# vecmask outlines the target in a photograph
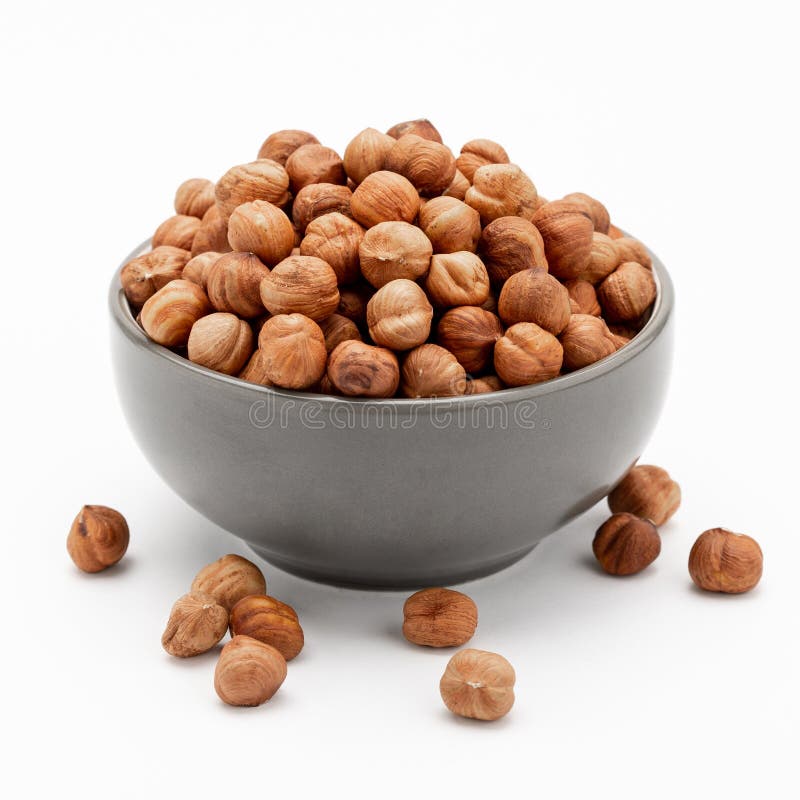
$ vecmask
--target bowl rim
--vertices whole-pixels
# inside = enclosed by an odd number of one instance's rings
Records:
[[[330,404],[378,405],[403,409],[443,408],[456,405],[480,405],[494,402],[508,403],[537,398],[600,378],[631,360],[650,346],[664,329],[674,310],[674,287],[666,267],[650,249],[646,248],[653,261],[652,269],[657,285],[657,293],[649,320],[629,343],[614,353],[584,368],[543,382],[486,393],[437,398],[365,398],[296,391],[253,383],[199,365],[165,347],[150,340],[135,319],[121,285],[121,271],[125,264],[151,247],[152,239],[147,239],[134,249],[123,261],[113,274],[109,289],[109,307],[113,321],[130,342],[154,357],[163,359],[208,381],[272,397]]]

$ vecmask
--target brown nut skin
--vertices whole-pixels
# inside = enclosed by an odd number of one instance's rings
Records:
[[[67,550],[75,565],[84,572],[91,573],[99,572],[119,562],[126,552],[129,542],[129,530],[126,520],[117,510],[101,505],[84,505],[73,522],[67,538]]]
[[[330,265],[321,259],[311,256],[293,255],[283,260],[262,280],[260,289],[261,299],[268,311],[273,314],[284,314],[299,313],[316,321],[324,319],[336,311],[340,300],[336,273]]]
[[[387,154],[384,163],[384,169],[401,174],[411,182],[420,194],[431,197],[439,195],[448,188],[455,176],[456,161],[449,149],[444,145],[414,134],[406,134],[397,140]]]
[[[403,608],[404,619],[402,630],[404,637],[413,644],[432,647],[451,647],[463,645],[474,635],[478,621],[478,609],[473,600],[465,594],[446,588],[434,587],[421,590],[411,595],[405,602]]]
[[[550,273],[563,280],[581,277],[586,273],[591,257],[594,232],[592,221],[578,206],[566,201],[552,201],[539,207],[531,220],[542,236],[545,246],[545,252]]]
[[[335,272],[339,286],[355,282],[360,276],[359,249],[364,237],[365,231],[358,223],[339,212],[331,212],[314,218],[305,229],[305,235],[300,244],[300,254],[307,256],[314,256],[327,262]]]
[[[520,386],[541,382],[556,377],[561,370],[563,359],[563,348],[557,338],[550,333],[534,323],[522,322],[509,327],[502,338],[495,344],[494,357],[495,370],[499,378],[508,386]]]
[[[501,718],[511,710],[514,702],[514,693],[515,673],[511,664],[500,654],[469,648],[457,653],[451,658],[440,681],[440,694],[447,708],[456,715],[486,721],[492,721]]]
[[[538,268],[514,273],[504,284],[498,300],[498,313],[505,325],[512,325],[519,322],[533,322],[553,334],[557,336],[565,329],[570,319],[571,309],[568,291],[561,283],[544,269]]]
[[[318,183],[309,185],[300,190],[294,200],[292,207],[292,216],[294,223],[300,234],[304,234],[309,223],[320,216],[333,212],[349,215],[352,192],[348,187],[340,185],[327,183]]]
[[[457,167],[467,180],[471,182],[477,169],[488,164],[509,163],[510,160],[506,151],[502,146],[488,139],[476,139],[468,142],[461,148],[461,152],[457,160]]]
[[[411,349],[425,342],[429,338],[433,313],[433,309],[421,287],[413,281],[405,279],[396,279],[382,286],[369,301],[367,308],[367,324],[370,335],[375,344],[399,351]]]
[[[209,269],[206,275],[206,290],[211,304],[217,311],[233,313],[244,318],[253,318],[263,314],[264,308],[260,294],[261,281],[269,275],[270,271],[255,254],[247,252],[232,252],[220,256]]]
[[[436,342],[451,352],[468,373],[480,373],[492,362],[495,343],[503,336],[504,329],[498,317],[493,313],[476,306],[462,306],[448,310],[440,319],[436,332]]]
[[[656,298],[657,290],[655,280],[651,271],[635,262],[627,262],[622,264],[600,284],[597,293],[605,317],[611,322],[626,322],[637,320],[649,308]]]
[[[498,377],[493,375],[468,380],[465,394],[470,395],[488,393],[503,390],[505,387]]]
[[[296,613],[292,607],[272,597],[264,595],[251,595],[242,599],[232,608],[230,616],[230,627],[232,636],[247,635],[277,649],[287,662],[296,657],[301,651],[304,645],[304,635]]]
[[[231,248],[236,251],[254,253],[268,266],[273,266],[290,255],[295,243],[295,231],[291,222],[284,212],[276,206],[264,200],[256,200],[238,206],[233,212],[228,222],[228,240]]]
[[[652,269],[652,258],[646,247],[636,239],[629,237],[622,236],[614,240],[614,245],[618,255],[619,263],[623,263],[631,261],[639,264],[648,269]]]
[[[212,181],[200,178],[194,178],[183,182],[177,189],[174,201],[174,207],[177,215],[193,216],[201,219],[207,211],[215,202],[215,186]]]
[[[228,241],[228,221],[222,218],[219,208],[214,203],[204,215],[199,228],[192,239],[191,252],[192,257],[211,251],[221,253],[230,251],[231,247]]]
[[[495,219],[483,229],[479,243],[478,252],[484,262],[493,284],[500,285],[514,274],[527,269],[538,267],[547,270],[548,266],[542,236],[532,223],[520,217],[508,216]]]
[[[212,251],[208,251],[199,254],[191,258],[186,264],[180,276],[183,280],[189,280],[195,283],[205,290],[207,287],[208,272],[213,265],[222,255],[222,253]]]
[[[574,279],[563,282],[568,292],[572,306],[573,313],[578,314],[585,314],[599,317],[601,314],[601,309],[599,304],[594,286],[588,281],[580,279]]]
[[[605,206],[599,201],[589,195],[583,193],[577,192],[566,195],[563,200],[570,202],[582,208],[592,221],[594,230],[602,234],[607,234],[610,226],[610,216]]]
[[[566,327],[560,335],[560,339],[564,352],[564,369],[573,371],[590,365],[616,352],[618,345],[616,338],[608,329],[606,324],[602,318],[590,315],[580,314],[572,314]]]
[[[651,520],[655,525],[660,526],[667,522],[677,510],[681,501],[681,492],[679,484],[671,479],[667,471],[654,465],[637,465],[632,468],[608,496],[609,509],[614,513],[626,512]]]
[[[236,636],[224,646],[215,669],[214,682],[215,690],[222,701],[232,706],[258,706],[270,699],[277,691],[285,680],[287,673],[286,661],[276,648],[247,636]]]
[[[661,540],[657,529],[653,523],[629,513],[615,513],[597,530],[592,545],[594,554],[604,571],[611,575],[624,576],[639,573],[653,562],[661,552]]]
[[[708,591],[730,594],[740,594],[752,589],[759,583],[763,570],[763,554],[756,540],[744,534],[739,534],[723,528],[714,528],[706,531],[699,536],[692,548],[689,558],[689,571],[692,579],[699,588]]]
[[[220,641],[228,631],[229,612],[210,595],[198,592],[190,592],[177,600],[173,606],[164,632],[161,639],[162,647],[171,655],[182,658],[192,657],[208,651]]]
[[[443,192],[443,196],[448,196],[464,201],[467,191],[471,185],[469,180],[457,169],[453,180],[448,188]]]
[[[187,344],[192,327],[197,320],[211,312],[212,308],[207,296],[203,289],[190,281],[178,279],[168,283],[147,300],[142,308],[140,317],[142,326],[152,340],[167,347],[181,347]]]
[[[419,194],[410,181],[397,173],[381,170],[367,176],[355,190],[351,199],[351,213],[354,219],[366,228],[388,221],[396,221],[413,222],[417,214],[420,203]]]
[[[337,390],[345,396],[383,398],[392,397],[396,392],[399,385],[400,375],[399,365],[396,356],[390,350],[380,347],[376,347],[360,342],[351,340],[340,343],[330,355],[327,368],[328,377]]]
[[[156,248],[163,245],[173,246],[185,250],[191,250],[194,238],[203,223],[197,217],[185,215],[175,215],[162,222],[156,230],[152,238],[152,247]]]
[[[445,308],[466,305],[480,306],[487,300],[490,290],[489,276],[483,263],[476,254],[466,251],[451,253],[434,254],[424,287],[431,301],[438,307]]]
[[[191,585],[191,591],[210,595],[228,611],[242,598],[250,594],[266,594],[266,583],[262,572],[255,564],[240,556],[233,554],[228,554],[202,568],[195,577]]]
[[[237,376],[239,379],[259,385],[269,386],[273,385],[266,375],[265,359],[265,355],[260,349],[256,349],[253,353],[250,359],[242,370]]]
[[[136,307],[141,306],[157,291],[171,281],[182,277],[184,269],[190,260],[190,253],[186,250],[175,247],[162,245],[127,262],[122,269],[120,276],[122,287],[129,302]]]
[[[465,196],[465,202],[480,213],[482,224],[487,225],[495,219],[506,216],[518,216],[528,220],[532,219],[538,204],[538,196],[536,188],[530,179],[516,164],[488,164],[477,169],[474,174],[472,184]]]
[[[295,390],[307,389],[319,381],[326,369],[327,353],[324,336],[321,329],[314,321],[299,313],[277,314],[265,322],[259,334],[259,349],[262,354],[264,375],[272,385]]]
[[[271,159],[284,167],[289,156],[300,147],[307,144],[319,144],[318,139],[312,134],[305,131],[293,129],[287,129],[272,133],[266,139],[261,146],[258,153],[258,159]]]
[[[435,142],[442,143],[442,138],[439,132],[429,120],[425,119],[416,119],[395,124],[386,132],[388,136],[398,139],[406,135],[413,134],[422,138]]]
[[[453,354],[439,345],[431,344],[424,344],[410,351],[404,361],[401,373],[401,388],[403,396],[411,398],[459,396],[465,394],[467,382],[466,373]]]
[[[256,161],[232,167],[217,182],[215,190],[216,203],[223,219],[228,219],[238,206],[256,200],[262,200],[277,206],[284,206],[290,199],[288,174],[282,165],[269,159],[261,159]]]
[[[318,144],[310,143],[297,148],[287,159],[285,167],[290,179],[291,190],[296,194],[305,186],[317,183],[346,184],[346,177],[341,157],[331,148]]]
[[[200,319],[192,326],[187,345],[188,360],[214,370],[230,375],[237,375],[249,360],[253,351],[253,333],[249,324],[232,313],[219,312],[210,314]]]
[[[359,248],[360,270],[364,277],[376,288],[380,288],[391,281],[401,278],[415,280],[425,275],[429,270],[433,249],[430,239],[417,227],[403,221],[386,221],[373,226],[366,232]]]
[[[394,138],[373,128],[367,128],[355,136],[345,149],[343,160],[346,173],[356,184],[361,183],[367,176],[384,168],[386,156],[395,143]]]
[[[577,277],[593,284],[597,284],[613,272],[619,265],[619,254],[612,239],[603,233],[595,232],[593,235],[589,261]]]
[[[419,212],[419,225],[433,246],[433,251],[437,253],[450,253],[460,251],[475,252],[481,233],[480,216],[476,210],[456,198],[442,196],[430,199]]]
[[[373,287],[365,283],[359,283],[352,286],[342,287],[340,290],[340,302],[336,313],[338,313],[350,319],[360,326],[366,326],[366,310],[368,302],[375,291]]]
[[[330,353],[343,341],[354,340],[361,341],[362,337],[358,327],[351,319],[339,314],[334,314],[318,323],[323,333],[327,352]]]

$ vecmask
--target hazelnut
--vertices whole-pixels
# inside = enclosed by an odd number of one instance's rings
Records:
[[[366,128],[357,135],[346,147],[343,160],[346,173],[356,184],[360,183],[369,175],[383,169],[387,153],[395,143],[394,138],[373,128]]]
[[[177,189],[174,201],[174,207],[177,215],[193,216],[202,219],[207,210],[215,203],[215,186],[212,181],[200,178],[194,178],[183,182]]]
[[[386,134],[394,139],[398,139],[405,135],[412,134],[431,141],[442,143],[442,138],[438,131],[428,119],[419,119],[398,123],[390,128]]]
[[[188,251],[192,249],[193,240],[202,223],[197,217],[185,215],[175,215],[162,222],[153,235],[152,240],[153,248],[165,245],[176,247]]]
[[[611,238],[615,240],[624,237],[625,235],[622,230],[613,224],[611,224],[608,229],[607,234]]]
[[[475,306],[461,306],[449,310],[442,316],[437,328],[436,342],[452,353],[468,373],[480,373],[492,362],[495,343],[503,336],[503,326],[495,314]]]
[[[202,568],[195,577],[191,585],[191,591],[210,595],[228,611],[242,598],[250,594],[266,594],[266,583],[262,572],[255,564],[240,556],[233,554],[228,554]]]
[[[223,219],[228,219],[238,206],[256,200],[266,201],[276,206],[284,206],[289,200],[289,177],[283,166],[269,159],[263,159],[233,167],[220,178],[215,189],[216,202]]]
[[[419,212],[419,225],[433,246],[433,251],[439,253],[450,253],[460,251],[475,252],[481,233],[480,216],[477,211],[458,199],[443,196],[431,199]]]
[[[564,367],[569,370],[577,370],[594,363],[614,353],[617,349],[617,341],[608,329],[603,319],[596,316],[581,314],[572,314],[566,327],[560,335],[560,339],[564,353]]]
[[[617,252],[619,263],[631,262],[635,262],[648,269],[652,269],[652,258],[646,247],[639,241],[630,237],[623,236],[619,238],[613,239],[615,248]]]
[[[517,272],[510,276],[503,286],[498,301],[498,314],[506,325],[512,325],[519,322],[533,322],[556,336],[563,331],[570,319],[571,309],[568,291],[559,281],[542,268],[537,268]]]
[[[434,304],[441,307],[452,307],[464,305],[474,305],[479,306],[487,300],[490,288],[489,277],[483,262],[474,253],[463,251],[459,252],[433,255],[425,286],[427,293]]]
[[[468,142],[461,148],[461,153],[457,160],[457,167],[467,180],[471,182],[477,169],[488,164],[509,163],[508,155],[502,146],[488,139],[476,139]]]
[[[215,670],[214,683],[215,690],[222,701],[232,706],[257,706],[267,701],[277,692],[287,675],[287,665],[282,655],[273,647],[247,636],[236,636],[223,647]]]
[[[345,186],[326,183],[319,183],[306,186],[300,190],[294,200],[292,207],[292,217],[296,228],[302,237],[309,223],[316,218],[331,212],[338,212],[349,216],[350,206],[351,190]]]
[[[230,375],[236,375],[242,370],[253,352],[253,333],[248,323],[240,319],[235,314],[219,312],[210,314],[198,320],[192,327],[188,341],[188,358],[193,362],[214,370]]]
[[[479,307],[483,309],[491,312],[497,315],[497,296],[490,287],[490,290],[486,300]]]
[[[661,526],[669,520],[680,506],[681,498],[680,486],[669,475],[665,469],[651,465],[637,465],[632,468],[611,492],[608,497],[609,508],[613,513],[628,512],[650,520],[657,526]]]
[[[478,623],[478,610],[473,600],[463,593],[445,588],[427,588],[413,594],[405,601],[403,609],[404,619],[402,630],[405,638],[413,644],[434,647],[450,647],[464,645],[473,635]]]
[[[264,305],[271,314],[284,314],[297,313],[302,314],[314,320],[322,320],[336,311],[340,300],[336,273],[328,263],[317,257],[299,255],[286,258],[274,267],[261,283],[261,298]]]
[[[619,340],[623,340],[627,342],[634,338],[637,334],[638,331],[634,328],[623,325],[607,325],[612,334]]]
[[[456,165],[455,159],[449,149],[443,144],[412,134],[405,134],[396,141],[386,156],[384,166],[386,170],[398,173],[407,178],[422,195],[433,196],[441,194],[451,183],[455,175]]]
[[[279,651],[286,661],[293,660],[301,651],[304,644],[304,635],[295,610],[287,604],[267,595],[251,595],[241,599],[231,610],[230,625],[232,636],[246,635],[271,646]]]
[[[440,682],[440,693],[447,708],[455,714],[464,717],[487,721],[499,719],[509,712],[514,702],[514,693],[515,673],[511,664],[500,654],[469,648],[456,653],[450,660]]]
[[[491,282],[500,285],[515,273],[536,267],[548,268],[542,236],[532,223],[520,217],[509,216],[497,218],[484,228],[480,239],[478,251],[486,266]]]
[[[271,384],[285,388],[296,390],[306,389],[319,381],[325,372],[327,353],[324,336],[321,329],[314,321],[299,313],[283,314],[279,313],[265,322],[259,334],[259,349],[262,353],[264,374]]]
[[[531,220],[538,204],[538,198],[536,188],[530,179],[516,164],[489,164],[480,167],[475,171],[470,189],[466,193],[465,202],[480,212],[482,224],[487,225],[495,219],[506,216],[517,216]]]
[[[433,310],[423,290],[413,281],[405,279],[395,279],[380,288],[370,300],[367,307],[367,323],[371,337],[376,344],[396,350],[406,350],[417,346],[426,341],[430,333]]]
[[[101,505],[84,505],[73,522],[67,538],[67,550],[72,560],[78,568],[87,573],[99,572],[119,562],[126,552],[129,542],[129,530],[126,520],[117,510]]]
[[[559,341],[552,334],[535,324],[528,322],[521,322],[509,327],[502,338],[495,344],[494,357],[495,372],[507,386],[519,386],[541,382],[556,377],[560,371],[563,359],[563,350]]]
[[[319,144],[317,138],[310,133],[300,130],[288,129],[275,132],[268,136],[261,146],[258,153],[258,159],[271,159],[284,167],[289,156],[300,147],[307,144]]]
[[[340,291],[340,303],[336,312],[354,321],[358,325],[362,325],[366,326],[366,309],[369,300],[374,293],[374,289],[370,286],[366,284],[359,284],[351,287],[343,287]]]
[[[448,188],[443,192],[443,196],[449,196],[464,201],[467,191],[471,185],[469,180],[457,169],[453,180]]]
[[[192,327],[197,320],[209,313],[212,309],[207,296],[203,289],[190,281],[176,279],[166,284],[147,300],[141,310],[141,324],[150,338],[159,344],[169,347],[180,347],[186,345]]]
[[[211,251],[207,251],[191,258],[186,264],[182,271],[180,277],[185,280],[189,280],[198,285],[203,289],[207,289],[207,284],[208,272],[215,262],[221,257],[222,253]]]
[[[265,386],[273,386],[272,382],[268,378],[266,374],[265,356],[262,350],[256,349],[244,368],[238,375],[241,380]]]
[[[589,261],[578,277],[596,285],[613,272],[619,265],[619,255],[611,238],[601,233],[595,232],[593,235]]]
[[[332,352],[338,344],[344,341],[353,340],[361,341],[362,337],[356,324],[351,320],[346,317],[339,314],[334,314],[319,323],[324,336],[326,349],[328,353]]]
[[[231,312],[245,318],[252,318],[264,313],[264,309],[260,295],[260,282],[271,273],[255,254],[247,252],[233,252],[220,256],[209,269],[206,278],[206,289],[210,302],[217,311]]]
[[[607,235],[610,224],[610,217],[606,208],[601,202],[590,196],[584,193],[577,192],[566,195],[563,199],[580,207],[591,219],[595,231]]]
[[[699,536],[692,548],[689,558],[689,572],[694,583],[702,590],[732,594],[747,592],[757,585],[763,573],[763,555],[760,547],[754,539],[744,534],[739,534],[723,528],[715,528],[706,531]]]
[[[614,514],[597,530],[592,545],[595,557],[605,571],[612,575],[622,576],[636,574],[651,564],[660,555],[661,543],[659,534],[654,524],[648,520],[642,519],[632,514],[623,512]]]
[[[310,184],[318,183],[345,184],[346,180],[342,159],[333,149],[319,144],[312,143],[303,145],[294,151],[287,159],[285,167],[290,179],[292,192],[297,193],[304,187]]]
[[[351,199],[351,213],[356,220],[366,228],[388,221],[399,221],[412,222],[416,217],[419,206],[419,196],[413,185],[403,176],[390,171],[380,170],[367,176],[355,190]]]
[[[572,312],[576,314],[586,314],[594,316],[601,316],[601,310],[594,287],[590,282],[580,279],[574,279],[563,282],[568,292],[572,306]]]
[[[650,306],[655,301],[657,290],[655,280],[651,271],[635,262],[627,262],[622,264],[600,284],[597,293],[606,318],[613,322],[626,322],[638,319]]]
[[[581,277],[588,268],[592,252],[594,229],[591,219],[574,204],[564,201],[554,201],[542,205],[534,215],[532,221],[542,236],[545,246],[545,252],[550,272],[558,278],[565,279]]]
[[[231,247],[228,241],[228,225],[227,220],[223,219],[219,209],[214,203],[204,215],[200,225],[193,238],[191,246],[191,255],[195,256],[210,251],[222,253],[230,251]]]
[[[300,253],[305,256],[314,256],[327,262],[335,272],[340,285],[354,282],[360,275],[359,248],[364,237],[364,229],[356,222],[339,212],[330,212],[316,218],[309,223],[305,230],[305,235],[300,244]]]
[[[404,396],[412,398],[461,396],[466,393],[466,372],[454,355],[444,348],[434,344],[423,344],[410,352],[404,361],[401,376],[402,392]]]
[[[130,260],[121,270],[120,279],[125,294],[129,302],[135,306],[140,306],[158,290],[171,281],[180,278],[190,258],[190,253],[185,249],[163,245]]]
[[[505,388],[503,384],[497,376],[491,375],[468,380],[465,394],[472,395],[499,391]]]
[[[228,630],[229,614],[227,609],[221,605],[210,595],[198,592],[190,592],[177,600],[173,606],[164,632],[161,639],[162,646],[171,655],[183,658],[192,657],[206,652],[215,646],[224,636]]]
[[[393,397],[399,385],[399,366],[396,356],[390,350],[365,344],[362,342],[350,340],[341,343],[333,350],[328,361],[327,372],[328,377],[338,391],[347,396],[359,396],[379,398]]]
[[[367,231],[359,248],[359,256],[361,272],[374,287],[379,288],[396,279],[403,278],[414,280],[425,275],[429,270],[433,249],[430,240],[419,228],[406,222],[396,221],[378,223]]]
[[[228,240],[231,248],[236,251],[253,253],[269,266],[275,265],[291,253],[295,242],[295,231],[287,215],[275,205],[263,200],[255,200],[238,206],[232,213],[228,222]]]

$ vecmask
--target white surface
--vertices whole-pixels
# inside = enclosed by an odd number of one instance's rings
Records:
[[[316,797],[499,796],[566,797],[791,797],[797,792],[798,660],[797,400],[798,186],[796,77],[800,66],[787,3],[762,2],[745,11],[741,4],[549,3],[539,8],[506,3],[274,4],[5,3],[0,29],[3,107],[2,158],[3,524],[3,763],[0,792],[12,797]],[[176,184],[190,176],[218,177],[228,166],[253,157],[266,134],[282,127],[308,128],[339,151],[359,129],[430,115],[453,148],[478,135],[500,140],[548,198],[583,189],[605,200],[614,219],[650,243],[673,272],[679,298],[676,367],[666,411],[643,460],[665,465],[683,485],[685,504],[663,532],[663,554],[647,573],[623,581],[604,576],[591,563],[590,540],[606,511],[598,507],[506,572],[465,587],[481,608],[475,646],[506,654],[518,671],[517,703],[509,717],[491,726],[451,718],[438,697],[438,679],[450,654],[413,648],[399,637],[402,593],[371,594],[313,585],[266,567],[270,591],[297,607],[308,641],[277,698],[258,710],[224,708],[212,690],[214,654],[181,663],[162,652],[159,639],[170,605],[203,563],[242,546],[185,506],[149,469],[126,430],[111,381],[106,336],[106,285],[119,260],[167,215]],[[685,568],[690,544],[701,531],[717,524],[748,532],[762,542],[766,565],[763,583],[748,597],[718,597],[694,591]],[[123,567],[91,578],[75,571],[63,546],[71,518],[86,501],[117,506],[130,520],[133,541]]]

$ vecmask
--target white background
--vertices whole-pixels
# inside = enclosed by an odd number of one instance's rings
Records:
[[[6,3],[0,21],[2,92],[2,439],[3,746],[0,792],[10,797],[434,797],[796,797],[798,726],[798,633],[797,416],[798,196],[797,43],[788,3],[415,3]],[[399,634],[404,593],[369,593],[314,585],[265,566],[270,591],[298,608],[308,642],[275,700],[256,710],[223,707],[211,688],[215,654],[184,662],[168,658],[158,642],[170,605],[206,561],[245,547],[185,506],[152,472],[128,434],[112,384],[107,346],[106,283],[122,257],[169,215],[174,188],[188,176],[218,177],[230,165],[251,159],[268,132],[285,127],[307,128],[341,152],[356,131],[429,115],[452,148],[481,135],[499,140],[548,198],[581,189],[604,199],[614,220],[646,241],[672,270],[679,299],[676,365],[665,413],[642,460],[666,466],[684,487],[684,506],[663,531],[663,555],[645,574],[621,581],[605,576],[591,563],[590,538],[607,511],[600,505],[507,571],[465,587],[481,608],[475,646],[506,654],[518,671],[517,702],[508,718],[489,726],[449,716],[438,697],[438,680],[450,653],[413,648]],[[748,596],[703,595],[690,584],[685,561],[699,532],[719,524],[752,534],[766,553],[763,583]],[[133,537],[124,565],[98,576],[79,575],[63,548],[69,524],[83,502],[113,505],[128,515]]]

